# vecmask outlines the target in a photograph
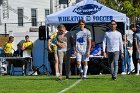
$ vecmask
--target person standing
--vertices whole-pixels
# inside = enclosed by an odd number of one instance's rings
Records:
[[[137,74],[135,75],[139,75],[140,67],[140,32],[139,30],[136,34],[136,42],[135,40],[136,44],[136,52],[137,64]]]
[[[57,27],[57,28],[59,32],[58,33],[56,37],[57,37],[57,44],[56,42],[58,54],[59,65],[59,69],[60,75],[59,79],[62,80],[62,76],[63,62],[64,58],[65,60],[65,67],[66,75],[66,79],[69,79],[70,71],[70,63],[71,49],[73,45],[73,39],[70,32],[67,31],[64,25],[62,25],[62,24]]]
[[[33,44],[30,40],[28,35],[25,36],[25,41],[22,46],[23,53],[23,57],[32,57],[32,52]]]
[[[12,57],[12,52],[14,49],[13,50],[13,45],[14,37],[12,36],[10,36],[8,42],[5,43],[3,49],[4,49],[4,53],[5,57]]]
[[[48,48],[49,52],[52,52],[54,56],[55,62],[55,67],[54,65],[55,71],[55,75],[57,76],[61,75],[59,74],[58,65],[58,58],[57,51],[57,47],[56,43],[57,41],[56,37],[58,32],[56,32],[52,34],[48,40]]]
[[[29,62],[31,63],[26,65],[29,66],[26,68],[30,68],[26,71],[31,71],[32,69],[32,57],[31,59],[32,55],[33,43],[31,42],[28,35],[26,35],[25,38],[25,42],[23,44],[21,50],[22,48],[23,53],[23,57],[25,57],[25,59]]]
[[[90,54],[91,44],[91,32],[87,29],[85,27],[85,21],[83,20],[79,20],[78,25],[79,23],[79,29],[77,29],[73,37],[74,37],[75,41],[74,53],[76,54],[77,66],[80,74],[80,78],[82,79],[86,79],[87,76],[88,64]],[[82,63],[83,61],[84,69],[82,69],[81,61]]]
[[[118,71],[118,63],[120,51],[121,49],[121,57],[125,56],[123,54],[123,47],[122,36],[120,32],[118,31],[117,31],[116,27],[117,29],[117,24],[115,20],[112,20],[111,23],[111,31],[105,32],[104,38],[103,41],[103,53],[104,57],[107,57],[106,50],[105,52],[107,46],[108,60],[111,66],[111,72],[113,81],[114,80],[116,80]]]
[[[132,45],[133,49],[132,57],[135,69],[135,73],[137,73],[137,61],[136,54],[137,50],[136,45],[136,33],[139,32],[139,29],[136,28],[136,24],[132,24],[131,23],[130,28],[133,32],[133,41]]]
[[[9,38],[8,42],[5,43],[3,48],[4,50],[4,56],[7,57],[12,57],[13,55],[13,49],[14,51],[13,46],[14,37],[13,36],[9,36]],[[11,64],[8,60],[7,62],[7,72],[10,76]]]
[[[126,75],[126,71],[128,75],[129,73],[130,75],[131,69],[131,56],[130,51],[132,51],[132,46],[131,42],[127,39],[127,35],[125,35],[127,34],[123,35],[123,43],[124,47],[123,45],[124,49],[124,53],[125,53],[123,60],[122,58],[122,73],[120,74],[125,75]],[[126,67],[127,67],[128,68],[126,68]],[[127,72],[126,70],[127,69]]]

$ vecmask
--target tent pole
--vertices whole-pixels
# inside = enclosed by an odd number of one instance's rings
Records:
[[[94,23],[90,24],[92,25],[93,37],[92,38],[94,42],[95,40],[95,34]]]
[[[69,7],[69,0],[67,0],[67,7]]]

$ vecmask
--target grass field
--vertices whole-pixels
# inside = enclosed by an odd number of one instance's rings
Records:
[[[0,93],[62,93],[61,91],[70,86],[76,82],[78,81],[80,82],[79,83],[65,92],[63,93],[140,93],[140,76],[130,75],[124,75],[126,76],[119,75],[116,81],[114,81],[112,80],[110,75],[103,75],[99,76],[93,75],[88,76],[88,79],[84,80],[79,80],[79,76],[71,76],[69,80],[63,80],[61,81],[57,80],[55,76],[47,76],[43,75],[45,76],[0,76]]]

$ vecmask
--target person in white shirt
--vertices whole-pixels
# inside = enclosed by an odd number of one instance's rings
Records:
[[[82,79],[86,79],[87,76],[88,64],[90,54],[91,44],[91,32],[87,29],[85,27],[85,21],[83,20],[79,20],[78,25],[79,23],[79,29],[76,30],[74,35],[75,35],[74,37],[76,45],[74,48],[74,51],[76,55],[76,57],[78,69],[80,73],[80,78]],[[82,69],[81,63],[82,61],[84,65],[84,69]]]
[[[121,57],[125,56],[123,54],[123,47],[122,36],[120,32],[116,30],[117,26],[117,24],[115,20],[112,20],[111,23],[111,31],[105,32],[104,38],[103,41],[103,53],[104,57],[107,57],[106,52],[106,50],[105,52],[107,46],[108,60],[111,66],[111,71],[113,81],[114,80],[116,80],[118,71],[118,63],[120,51],[121,49]]]

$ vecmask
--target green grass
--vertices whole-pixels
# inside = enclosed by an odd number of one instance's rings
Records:
[[[0,93],[57,93],[64,89],[68,87],[78,80],[79,76],[73,76],[69,77],[72,79],[66,80],[58,81],[55,76],[0,76]],[[65,92],[66,93],[140,93],[140,76],[131,75],[127,75],[125,76],[119,75],[116,81],[114,81],[111,79],[111,75],[105,75],[99,76],[92,75],[88,76],[88,79],[84,80],[83,80],[74,87]]]
[[[83,81],[75,87],[66,92],[67,93],[140,93],[140,79],[139,81],[140,77],[138,76],[131,75],[123,76],[119,75],[118,79],[115,81],[112,80],[110,75],[106,75],[108,76],[89,76],[89,79]]]

